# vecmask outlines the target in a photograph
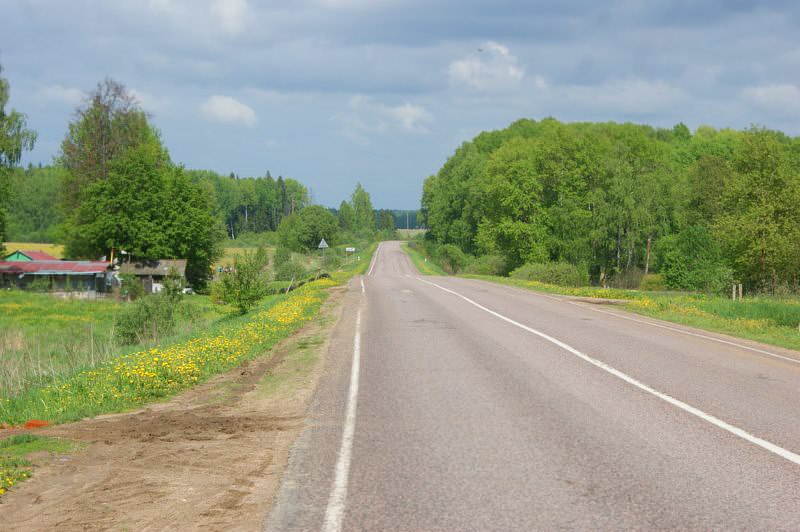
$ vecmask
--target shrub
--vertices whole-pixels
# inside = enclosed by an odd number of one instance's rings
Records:
[[[663,239],[658,245],[659,270],[662,275],[666,287],[677,290],[690,290],[717,293],[724,292],[733,283],[733,271],[725,265],[720,247],[704,227],[690,226],[678,233]]]
[[[219,281],[220,285],[216,292],[222,301],[235,306],[241,314],[245,313],[268,294],[267,279],[266,271],[269,260],[267,253],[262,247],[253,252],[245,252],[235,258],[233,271],[223,273]]]
[[[166,294],[155,294],[146,297],[142,297],[129,304],[120,311],[116,317],[115,324],[115,333],[120,343],[127,345],[152,342],[156,343],[162,338],[170,335],[174,331],[176,306],[175,301]]]
[[[659,274],[648,274],[643,276],[640,284],[639,289],[645,291],[662,291],[666,289],[663,280],[662,276]]]
[[[499,255],[484,255],[477,258],[466,266],[463,271],[465,273],[480,275],[488,275],[501,276],[506,274],[507,272],[505,259]]]
[[[511,272],[510,276],[514,278],[534,281],[561,286],[578,287],[588,285],[589,281],[589,277],[587,272],[571,264],[563,262],[555,263],[531,263],[525,264]]]
[[[465,254],[462,250],[455,245],[451,244],[446,244],[437,248],[434,256],[444,270],[451,274],[455,274],[462,270],[469,262],[469,256]]]
[[[142,284],[134,274],[121,274],[120,277],[121,281],[120,290],[120,296],[131,301],[135,300],[144,296],[144,288]]]
[[[291,259],[275,267],[275,280],[284,281],[289,281],[294,280],[296,281],[305,275],[305,268],[295,260]]]

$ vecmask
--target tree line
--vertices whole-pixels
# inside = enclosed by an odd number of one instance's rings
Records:
[[[526,264],[569,263],[588,275],[594,283],[636,286],[644,274],[658,271],[669,289],[719,290],[736,280],[755,290],[774,291],[782,287],[797,287],[800,265],[800,139],[755,126],[743,131],[702,126],[692,133],[683,123],[669,129],[624,123],[563,123],[551,118],[539,121],[519,120],[504,130],[485,132],[459,147],[437,174],[426,179],[423,189],[421,217],[429,228],[428,239],[435,246],[452,246],[469,255],[496,258],[498,273],[506,274]]]
[[[69,125],[59,152],[52,165],[17,168],[23,151],[32,148],[37,136],[26,127],[25,116],[15,111],[5,112],[9,85],[0,77],[0,249],[9,236],[18,241],[60,242],[64,244],[67,259],[96,259],[123,251],[138,259],[187,258],[187,280],[201,290],[212,276],[212,264],[221,257],[223,241],[251,233],[276,232],[284,251],[307,251],[315,248],[323,237],[332,245],[347,239],[372,240],[379,229],[394,231],[394,219],[390,211],[374,211],[368,194],[359,183],[349,201],[343,201],[338,210],[309,205],[308,189],[295,179],[266,175],[254,178],[241,178],[205,170],[188,170],[172,161],[159,132],[124,85],[108,78],[101,82],[86,96]]]

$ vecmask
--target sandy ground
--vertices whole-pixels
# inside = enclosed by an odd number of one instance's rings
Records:
[[[323,367],[329,334],[340,315],[344,289],[333,290],[318,319],[264,356],[166,402],[136,412],[110,415],[40,430],[36,434],[72,439],[89,445],[76,455],[33,457],[37,466],[33,478],[6,496],[0,506],[0,528],[8,530],[82,530],[91,529],[144,530],[181,529],[260,530],[287,462],[289,449],[304,424],[306,412]]]

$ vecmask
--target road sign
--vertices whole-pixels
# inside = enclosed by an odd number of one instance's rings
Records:
[[[356,248],[354,247],[348,247],[344,250],[349,253],[354,253],[356,250]]]
[[[327,243],[323,237],[318,246],[319,249],[325,249],[329,247]]]

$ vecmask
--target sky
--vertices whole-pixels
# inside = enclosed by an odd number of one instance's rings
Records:
[[[447,0],[0,0],[0,62],[11,87],[10,106],[24,113],[40,140],[23,162],[48,164],[57,153],[68,124],[86,92],[107,76],[125,84],[151,115],[175,163],[244,176],[280,175],[296,178],[311,188],[314,203],[336,207],[360,181],[371,194],[375,208],[418,209],[423,179],[436,172],[459,145],[482,131],[504,128],[516,119],[554,117],[563,121],[628,121],[668,128],[681,121],[693,129],[700,125],[741,128],[756,124],[800,135],[800,2],[723,0],[564,0],[551,2]]]

